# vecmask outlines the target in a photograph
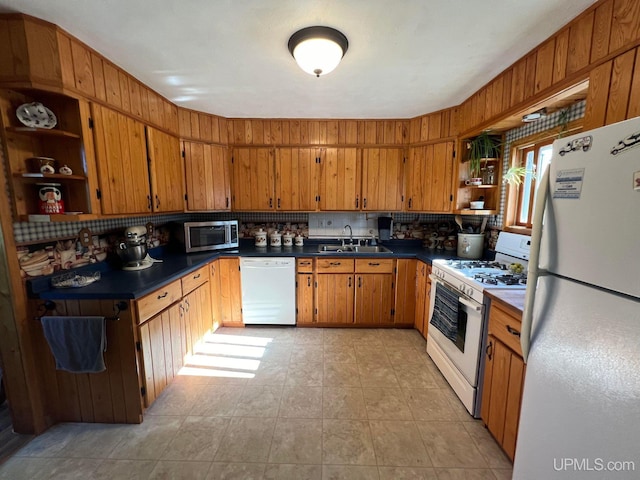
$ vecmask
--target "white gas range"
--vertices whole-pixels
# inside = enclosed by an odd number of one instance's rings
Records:
[[[526,272],[529,256],[530,236],[501,232],[498,238],[495,260],[491,261],[473,260],[434,260],[432,264],[432,281],[427,342],[427,352],[450,384],[469,412],[479,418],[480,408],[478,384],[482,371],[481,345],[486,339],[487,324],[484,313],[484,290],[491,288],[510,289],[526,289]],[[514,264],[520,264],[522,267],[508,268]]]

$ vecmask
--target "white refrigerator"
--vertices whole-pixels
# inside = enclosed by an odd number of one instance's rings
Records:
[[[544,174],[537,193],[528,280],[521,338],[526,364],[526,373],[513,474],[515,480],[640,479],[640,121],[639,117],[557,140],[553,144],[552,162]]]

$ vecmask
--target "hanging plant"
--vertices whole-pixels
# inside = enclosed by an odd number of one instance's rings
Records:
[[[487,159],[495,159],[500,158],[500,154],[501,138],[498,136],[490,135],[488,131],[485,131],[476,137],[468,141],[468,147],[469,173],[471,178],[476,178],[480,176],[482,161],[486,162]]]
[[[527,173],[526,167],[520,166],[511,166],[503,175],[503,182],[515,187],[519,186],[523,181]]]
[[[567,132],[568,128],[569,118],[569,106],[560,111],[557,118],[557,126],[559,127],[559,131],[557,137],[557,138],[561,138],[565,136]]]

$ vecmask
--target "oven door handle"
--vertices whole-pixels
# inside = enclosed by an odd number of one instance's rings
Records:
[[[458,299],[460,303],[476,311],[481,311],[482,309],[482,305],[477,305],[469,301],[462,297],[459,297]]]

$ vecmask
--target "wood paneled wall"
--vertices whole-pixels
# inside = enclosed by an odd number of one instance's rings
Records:
[[[226,118],[183,108],[179,108],[178,113],[179,129],[180,137],[184,139],[224,145],[228,145],[228,122]]]
[[[457,107],[432,113],[411,119],[410,124],[409,143],[416,144],[450,138],[457,136],[459,128],[459,110]]]
[[[607,105],[608,99],[601,95],[604,91],[603,78],[611,77],[611,81],[627,82],[623,77],[631,71],[614,76],[606,73],[617,65],[621,72],[631,64],[630,56],[621,59],[619,55],[640,43],[640,3],[636,0],[604,0],[596,3],[546,41],[518,61],[465,101],[459,108],[459,133],[473,133],[488,127],[502,117],[531,105],[557,91],[567,87],[581,79],[589,77],[591,82],[597,82],[598,86],[590,87],[588,106],[593,102]],[[603,106],[594,106],[592,126],[597,126]],[[620,117],[623,106],[619,104],[610,115],[604,112],[605,118]],[[611,99],[623,94],[624,85],[611,87],[616,91]],[[610,59],[615,57],[612,65]]]
[[[591,72],[589,89],[586,107],[584,129],[595,128],[617,122],[640,115],[640,47],[628,51],[600,65]]]
[[[31,86],[35,88],[47,88],[82,97],[102,104],[140,120],[147,124],[177,135],[184,131],[186,138],[226,143],[226,120],[219,116],[182,110],[92,49],[53,24],[22,14],[5,15],[0,20],[0,82],[7,86]],[[191,123],[189,130],[183,127],[183,118],[179,118],[179,109],[181,117],[194,114],[198,116],[198,129]]]
[[[247,145],[260,146],[283,145],[299,146],[314,145],[335,145],[346,146],[369,145],[385,145],[392,146],[405,145],[408,141],[408,131],[409,121],[405,120],[318,120],[296,119],[229,119],[228,123],[229,127],[229,143],[235,146]]]

